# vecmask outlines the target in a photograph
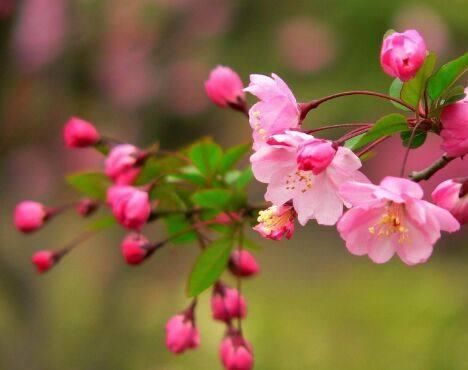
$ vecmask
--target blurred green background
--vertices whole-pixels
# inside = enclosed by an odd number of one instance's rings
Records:
[[[289,83],[299,100],[304,101],[338,91],[367,88],[385,92],[391,80],[381,72],[378,60],[381,37],[388,28],[416,28],[423,34],[430,48],[439,54],[439,64],[467,51],[467,0],[381,2],[368,0],[330,1],[130,0],[0,0],[0,319],[0,369],[11,370],[183,370],[219,369],[218,348],[224,327],[211,321],[206,293],[198,310],[202,341],[201,349],[176,358],[164,349],[164,321],[187,305],[183,286],[197,252],[196,246],[170,246],[139,268],[126,267],[120,256],[119,243],[125,232],[111,229],[82,246],[50,273],[38,278],[28,262],[34,249],[61,246],[78,234],[86,223],[69,212],[38,233],[27,237],[15,233],[10,219],[16,201],[30,198],[55,206],[77,196],[64,185],[62,173],[103,167],[101,156],[91,151],[66,151],[61,141],[60,127],[70,115],[78,115],[95,123],[101,132],[144,146],[159,140],[164,148],[176,148],[202,135],[212,135],[226,146],[248,140],[250,127],[240,114],[216,109],[205,96],[202,83],[215,64],[227,64],[236,69],[247,83],[249,73],[277,73]],[[246,337],[254,344],[257,370],[348,369],[449,370],[468,369],[468,248],[466,228],[458,234],[446,236],[437,244],[432,260],[422,266],[408,267],[396,259],[382,266],[349,254],[333,228],[318,228],[312,224],[297,232],[292,241],[277,243],[262,241],[264,247],[257,255],[262,267],[261,276],[244,284],[250,312],[245,324]],[[305,124],[311,127],[338,122],[372,121],[394,109],[390,104],[364,97],[350,97],[313,111]],[[379,156],[365,163],[371,177],[377,181],[385,175],[396,175],[404,152],[392,141],[378,151]],[[426,146],[411,153],[410,169],[420,168],[441,154],[435,137]],[[466,171],[467,164],[458,159],[425,188],[430,191],[438,180]],[[164,230],[155,224],[144,231],[154,239],[163,238]],[[251,190],[252,200],[260,200],[265,187],[255,184]]]

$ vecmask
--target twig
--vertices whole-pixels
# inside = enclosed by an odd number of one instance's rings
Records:
[[[420,171],[415,171],[410,175],[410,179],[416,182],[422,181],[423,180],[427,180],[430,178],[437,172],[443,168],[454,159],[456,158],[454,157],[450,157],[445,154],[444,155],[427,168]]]

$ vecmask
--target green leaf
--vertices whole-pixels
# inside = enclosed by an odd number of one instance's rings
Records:
[[[443,65],[430,79],[428,82],[428,89],[427,89],[429,97],[434,101],[440,98],[468,69],[468,53],[465,53],[464,55]]]
[[[364,133],[347,140],[346,139],[344,146],[350,149],[354,149],[355,145],[361,140],[361,138],[366,134]]]
[[[359,141],[351,148],[354,150],[360,148],[376,140],[388,135],[407,130],[408,126],[406,119],[403,115],[399,114],[390,114],[379,119],[369,131],[361,137]]]
[[[194,164],[203,175],[207,177],[211,177],[216,171],[221,159],[223,155],[222,148],[221,150],[220,146],[208,140],[205,140],[195,144],[190,150],[189,156]]]
[[[222,174],[233,168],[235,164],[239,161],[249,152],[251,148],[251,144],[249,143],[247,144],[242,144],[228,149],[225,154],[224,154],[220,163],[219,169]]]
[[[406,102],[414,107],[418,107],[428,80],[432,73],[435,66],[436,58],[435,53],[429,53],[426,58],[424,63],[417,73],[414,78],[404,83],[401,92],[401,98]]]
[[[84,195],[93,199],[105,201],[106,197],[107,188],[111,185],[111,181],[103,173],[97,172],[88,172],[86,173],[80,173],[68,175],[66,178],[67,183]]]
[[[99,231],[108,228],[117,224],[117,222],[114,216],[110,215],[109,215],[95,221],[89,225],[88,226],[88,230],[91,231]]]
[[[197,168],[193,166],[188,166],[181,168],[178,173],[167,176],[167,181],[169,182],[173,182],[188,181],[193,183],[194,184],[199,185],[203,185],[206,183],[205,179]]]
[[[242,171],[238,177],[235,182],[235,185],[238,190],[241,190],[245,188],[253,179],[253,174],[252,170],[250,166],[248,166]]]
[[[400,135],[404,146],[407,147],[409,146],[412,150],[413,149],[417,148],[423,145],[427,137],[427,132],[425,131],[417,130],[414,135],[412,140],[411,145],[409,145],[412,132],[412,130],[407,130],[409,131],[402,131]]]
[[[464,99],[466,95],[464,91],[464,86],[459,85],[449,89],[444,95],[444,98],[440,105],[446,105],[455,103],[457,101]]]
[[[170,243],[179,244],[191,243],[198,239],[194,231],[188,231],[192,226],[189,220],[184,215],[180,214],[176,214],[163,218],[169,235],[170,236],[181,233],[183,234],[172,239]],[[185,229],[188,232],[184,233]]]
[[[401,91],[403,86],[403,82],[399,79],[398,78],[394,79],[389,89],[389,95],[394,98],[401,99]],[[393,101],[391,101],[392,104],[399,109],[406,111],[410,111],[409,109],[402,105]]]
[[[232,238],[215,240],[214,242],[202,251],[198,258],[188,280],[187,289],[188,295],[191,297],[195,297],[214,284],[219,278],[226,268],[231,252],[233,246],[233,242]]]
[[[148,183],[157,178],[169,173],[173,173],[179,168],[185,164],[180,158],[173,157],[157,158],[152,157],[147,159],[136,181],[136,185],[143,185]]]
[[[193,194],[192,199],[193,202],[201,207],[206,208],[216,209],[223,210],[227,209],[231,203],[233,198],[233,194],[231,191],[224,189],[208,189],[199,191]]]

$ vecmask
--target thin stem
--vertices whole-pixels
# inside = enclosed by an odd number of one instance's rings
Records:
[[[244,224],[240,225],[239,234],[238,246],[239,256],[239,265],[241,265],[242,252],[243,248],[244,238],[244,232],[243,225]],[[242,282],[241,277],[238,273],[237,278],[238,301],[238,307],[240,313],[241,302],[242,284]],[[240,314],[237,321],[238,327],[238,329],[241,335],[243,330],[242,327],[242,319]]]
[[[351,131],[341,137],[337,140],[334,142],[337,144],[341,144],[350,139],[360,135],[366,132],[370,127],[369,125],[369,127],[365,127]]]
[[[445,154],[428,167],[420,171],[415,171],[410,175],[410,179],[416,182],[417,182],[430,179],[435,173],[442,169],[449,163],[456,158],[454,157],[450,157]]]
[[[415,134],[422,121],[419,121],[419,115],[420,114],[416,113],[417,117],[417,121],[418,123],[413,127],[410,138],[409,137],[408,145],[407,149],[406,149],[402,165],[400,173],[400,177],[403,177],[405,173],[407,162],[409,157],[410,149],[411,151],[411,146],[415,136]]]
[[[372,123],[346,123],[342,124],[339,124],[329,125],[306,131],[307,134],[316,133],[314,132],[319,132],[331,129],[340,128],[357,127],[361,127],[365,126],[369,127],[372,126]]]
[[[391,137],[389,136],[385,136],[377,140],[372,143],[356,154],[359,158],[360,157],[367,153],[375,147],[389,138]]]

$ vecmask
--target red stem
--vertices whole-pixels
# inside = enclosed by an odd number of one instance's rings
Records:
[[[359,158],[360,157],[368,152],[381,143],[391,137],[389,136],[385,136],[375,141],[366,147],[361,151],[356,154]]]
[[[372,124],[370,123],[345,123],[343,124],[339,124],[329,125],[306,131],[307,134],[324,131],[326,130],[338,128],[357,127],[372,126]]]

